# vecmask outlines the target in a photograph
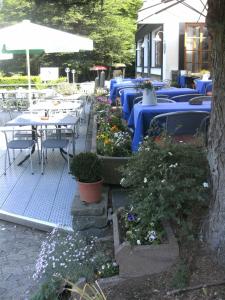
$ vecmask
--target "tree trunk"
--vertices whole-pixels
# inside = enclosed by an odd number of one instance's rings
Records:
[[[208,159],[211,173],[212,193],[213,193],[209,213],[209,220],[207,232],[207,239],[212,248],[216,250],[219,255],[223,253],[225,259],[225,0],[208,0],[208,4],[207,25],[209,33],[212,39],[212,76],[214,80],[212,108],[209,132],[208,151]]]

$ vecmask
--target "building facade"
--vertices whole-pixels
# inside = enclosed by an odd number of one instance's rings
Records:
[[[205,24],[206,8],[206,1],[198,0],[179,1],[172,0],[168,1],[152,0],[146,0],[139,12],[138,17],[138,27],[136,35],[136,75],[147,76],[159,79],[173,79],[173,74],[175,74],[180,70],[185,70],[192,73],[197,73],[203,70],[209,70],[210,66],[210,41]],[[183,5],[188,3],[188,5]]]

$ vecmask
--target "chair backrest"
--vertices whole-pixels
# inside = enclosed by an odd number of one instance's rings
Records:
[[[170,99],[164,98],[157,98],[157,102],[160,103],[176,103],[176,101]]]
[[[122,92],[125,90],[133,89],[133,87],[128,87],[124,88],[119,89],[119,91],[118,92],[121,97]]]
[[[183,95],[180,95],[174,96],[169,99],[171,99],[177,102],[186,102],[190,100],[191,98],[199,96],[205,96],[202,94],[187,94]]]
[[[189,101],[190,104],[194,103],[199,100],[200,101],[211,101],[212,100],[212,96],[206,96],[208,95],[204,96],[199,96],[191,98]]]
[[[203,119],[204,119],[210,115],[209,112],[201,111],[184,111],[180,112],[174,112],[162,114],[155,116],[152,120],[150,124],[150,128],[156,128],[156,126],[161,129],[165,131],[165,133],[173,136],[180,135],[194,135],[198,132],[202,125]]]
[[[143,96],[139,96],[134,98],[133,105],[139,103],[141,101],[142,101]]]
[[[164,94],[158,94],[157,96],[156,94],[157,98],[168,98],[168,95]]]

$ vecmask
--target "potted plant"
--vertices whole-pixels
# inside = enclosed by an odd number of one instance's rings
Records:
[[[144,105],[153,105],[151,106],[157,105],[157,98],[154,89],[154,87],[151,81],[149,80],[137,80],[136,84],[136,88],[138,89],[142,89],[143,90],[143,94],[142,103]]]
[[[82,152],[76,155],[75,155],[71,163],[71,173],[76,179],[78,181],[80,197],[81,201],[89,203],[93,203],[101,201],[101,194],[103,181],[102,176],[102,163],[96,153],[90,152]]]

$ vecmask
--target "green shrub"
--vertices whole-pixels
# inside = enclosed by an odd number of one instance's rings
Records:
[[[9,89],[15,89],[15,87],[17,87],[25,85],[27,86],[28,82],[28,78],[27,76],[19,75],[15,75],[11,76],[1,76],[0,79],[0,85],[13,85],[6,88]],[[60,77],[59,79],[55,80],[49,81],[46,83],[42,83],[40,76],[31,76],[31,84],[35,84],[35,88],[39,89],[43,89],[57,84],[65,81],[66,80],[65,77]]]
[[[75,176],[75,177],[78,181],[83,182],[89,183],[96,182],[102,179],[102,163],[98,156],[94,153],[90,152],[82,152],[77,155],[75,155],[71,163],[71,174]]]
[[[207,181],[209,173],[205,150],[199,146],[181,143],[172,143],[168,140],[160,146],[149,138],[145,140],[138,153],[134,155],[128,163],[128,167],[123,172],[124,177],[121,181],[122,186],[128,186],[132,189],[130,195],[133,205],[133,209],[141,221],[140,226],[145,227],[152,221],[155,225],[163,220],[173,220],[178,224],[183,225],[190,215],[196,210],[208,203],[209,193],[208,185]]]

